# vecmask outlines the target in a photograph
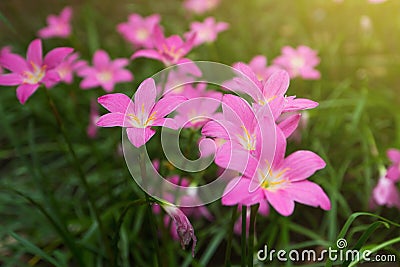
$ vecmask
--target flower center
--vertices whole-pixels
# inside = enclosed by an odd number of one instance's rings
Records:
[[[35,64],[36,63],[31,62],[31,63],[33,70],[34,71],[26,71],[23,73],[24,79],[24,83],[32,84],[36,84],[40,82],[44,77],[46,73],[46,65],[44,65],[40,67]]]
[[[149,126],[155,121],[156,117],[156,112],[152,112],[149,117],[146,113],[144,109],[144,105],[143,103],[141,112],[138,113],[140,114],[131,114],[133,113],[127,114],[128,116],[131,120],[131,124],[136,128],[145,128]]]
[[[162,47],[163,48],[161,52],[160,50],[161,53],[168,63],[169,64],[173,64],[177,62],[183,55],[183,52],[181,48],[177,48],[174,46],[169,47],[165,44],[163,44]]]
[[[239,142],[246,150],[250,150],[251,151],[256,149],[256,138],[255,134],[252,134],[252,136],[243,124],[241,127],[242,128],[244,132],[243,135],[239,135]]]
[[[149,33],[146,28],[141,28],[136,31],[136,38],[141,41],[143,41],[147,39],[148,39],[149,35]]]
[[[302,68],[305,64],[305,61],[303,57],[299,56],[296,56],[290,60],[291,64],[294,69],[298,69]]]
[[[284,174],[290,168],[286,168],[278,172],[274,172],[270,167],[266,172],[264,171],[259,170],[259,175],[260,181],[262,181],[261,187],[265,189],[266,190],[274,192],[280,189],[285,187],[289,182],[285,177]]]
[[[99,72],[97,75],[97,79],[102,83],[106,83],[111,81],[112,80],[112,76],[113,76],[111,71],[107,70],[106,70]]]

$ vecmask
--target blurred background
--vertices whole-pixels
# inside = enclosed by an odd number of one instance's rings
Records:
[[[145,16],[158,13],[167,36],[188,32],[191,21],[203,21],[208,15],[230,24],[230,29],[218,35],[217,42],[195,48],[187,57],[193,60],[217,61],[229,65],[239,61],[248,62],[256,55],[264,55],[271,61],[280,54],[283,46],[307,45],[318,52],[321,62],[317,68],[321,73],[321,79],[313,81],[292,79],[288,94],[312,99],[320,103],[319,107],[309,112],[309,124],[302,132],[301,142],[290,142],[288,152],[300,149],[312,150],[322,156],[328,165],[312,179],[322,186],[331,198],[333,209],[327,212],[298,204],[292,217],[284,218],[273,212],[267,217],[259,217],[257,223],[257,244],[268,244],[275,248],[295,246],[302,247],[323,245],[323,241],[334,242],[345,221],[356,211],[369,211],[400,223],[399,211],[395,208],[377,207],[371,210],[370,199],[371,193],[379,178],[379,169],[390,165],[385,153],[389,147],[400,149],[400,1],[390,0],[380,4],[371,4],[366,0],[298,0],[294,1],[262,0],[243,1],[235,0],[224,0],[214,9],[202,15],[191,14],[184,9],[181,1],[168,0],[164,1],[127,0],[109,1],[0,0],[0,47],[11,46],[13,52],[24,55],[28,45],[36,36],[38,30],[46,25],[46,17],[50,14],[58,14],[67,5],[73,8],[73,35],[68,39],[49,39],[44,41],[45,52],[57,46],[72,46],[85,59],[90,61],[94,52],[100,48],[106,50],[113,58],[122,57],[129,58],[135,50],[116,32],[116,25],[127,20],[128,14],[135,13]],[[103,266],[97,226],[93,221],[84,191],[79,184],[63,139],[59,133],[43,92],[39,91],[23,106],[17,102],[14,88],[1,87],[0,94],[0,184],[11,189],[0,192],[0,266],[52,266],[36,248],[40,248],[66,266],[77,266],[67,247],[52,226],[62,223],[86,250],[85,261],[89,266]],[[100,88],[86,91],[79,89],[79,78],[71,85],[59,84],[51,92],[90,184],[111,238],[117,228],[120,237],[116,247],[122,266],[149,266],[153,256],[151,236],[145,207],[129,210],[121,226],[117,226],[124,206],[143,195],[134,183],[118,150],[121,136],[121,129],[100,129],[95,139],[88,138],[85,131],[89,122],[90,101],[105,93]],[[166,256],[165,266],[222,266],[224,258],[226,232],[229,209],[218,202],[209,207],[216,221],[197,220],[193,222],[199,241],[197,256],[193,260],[189,252],[180,250],[178,242],[171,241],[165,232],[161,242],[161,253]],[[131,62],[128,67],[136,77],[132,83],[117,85],[115,91],[131,94],[141,81],[164,68],[162,63],[141,58]],[[368,242],[376,244],[400,235],[398,228],[378,229]],[[360,217],[351,235],[358,238],[374,219]],[[240,259],[240,237],[235,237],[233,259]],[[388,249],[399,257],[399,246]],[[46,214],[58,221],[52,224]],[[157,225],[163,225],[160,217]]]

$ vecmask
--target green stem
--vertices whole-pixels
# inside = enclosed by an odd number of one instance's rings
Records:
[[[243,205],[242,206],[242,211],[241,216],[242,222],[241,245],[241,266],[244,267],[246,266],[246,231],[247,233],[246,225],[247,219],[246,221],[247,213],[247,206]]]
[[[50,94],[46,88],[44,88],[45,93],[48,101],[48,103],[57,122],[58,127],[66,142],[68,147],[68,149],[72,156],[74,166],[78,172],[78,176],[82,185],[83,185],[85,191],[88,197],[89,208],[93,211],[95,218],[96,222],[98,225],[100,232],[103,244],[105,246],[106,252],[111,263],[115,262],[113,259],[114,257],[106,233],[104,226],[101,220],[99,211],[95,203],[95,200],[86,178],[85,174],[82,169],[72,144],[67,134],[62,120],[57,108],[52,99]]]
[[[232,243],[234,228],[236,217],[237,206],[232,208],[232,213],[230,222],[229,227],[229,233],[228,237],[226,250],[225,257],[225,265],[226,267],[230,267],[231,265],[230,257],[231,258]]]
[[[249,233],[248,244],[248,266],[251,267],[253,266],[254,243],[255,229],[255,224],[257,212],[258,212],[259,204],[258,204],[251,206],[250,217]]]
[[[152,211],[152,203],[149,196],[146,191],[145,193],[144,191],[146,201],[148,205],[148,209],[147,210],[151,229],[154,241],[154,249],[156,253],[155,264],[155,266],[160,266],[160,265],[162,261],[161,260],[160,249],[158,241],[158,235],[156,223],[154,215]],[[139,164],[141,172],[142,177],[142,181],[147,181],[147,171],[145,163],[145,160],[144,147],[142,147],[139,157]]]

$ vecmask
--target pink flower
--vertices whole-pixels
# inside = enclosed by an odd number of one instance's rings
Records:
[[[167,38],[166,39],[160,27],[156,25],[153,31],[153,37],[155,49],[146,49],[140,50],[134,53],[130,58],[133,59],[140,57],[150,58],[161,61],[167,66],[191,61],[183,57],[192,49],[195,36],[194,35],[185,42],[183,41],[181,37],[177,35],[173,35]]]
[[[194,233],[194,231],[193,227],[190,222],[186,216],[181,210],[174,206],[170,204],[161,204],[162,207],[172,219],[175,224],[176,230],[177,233],[181,243],[182,249],[186,249],[184,248],[192,243],[192,255],[194,258],[195,249],[197,241],[197,239]]]
[[[11,53],[11,48],[10,46],[6,46],[0,49],[0,57],[4,54]],[[0,66],[0,73],[1,75],[4,71],[1,65]]]
[[[60,81],[62,81],[70,85],[73,81],[73,77],[74,73],[79,71],[79,70],[87,65],[85,61],[79,60],[78,61],[79,55],[78,53],[73,53],[66,57],[64,61],[62,62],[57,66],[56,71],[60,77]]]
[[[48,15],[47,20],[48,26],[38,31],[38,36],[44,39],[55,37],[66,38],[70,36],[71,32],[71,27],[70,22],[72,15],[72,8],[70,7],[65,7],[61,12],[59,16],[53,15]]]
[[[79,70],[78,75],[84,78],[80,84],[81,89],[87,89],[95,87],[100,86],[107,92],[113,91],[116,83],[125,82],[129,82],[133,80],[133,76],[131,72],[123,68],[129,63],[128,59],[118,58],[112,61],[106,51],[100,50],[95,52],[93,59],[93,67],[87,66],[83,67]]]
[[[249,206],[258,203],[262,203],[266,201],[274,207],[276,211],[285,216],[291,215],[294,210],[294,203],[297,202],[315,207],[319,206],[325,210],[329,210],[331,206],[329,199],[320,186],[306,179],[312,175],[317,171],[325,167],[325,162],[317,155],[310,151],[297,151],[285,158],[286,144],[285,136],[277,128],[277,140],[274,158],[272,164],[262,157],[258,161],[256,158],[250,157],[242,177],[235,178],[228,184],[223,196],[222,201],[223,205],[235,205],[240,204]],[[229,151],[227,157],[219,162],[220,167],[229,167],[232,169],[240,171],[243,163],[239,162],[229,162]]]
[[[147,17],[142,17],[138,14],[132,14],[128,16],[128,21],[117,25],[117,30],[127,41],[131,43],[136,47],[152,48],[154,47],[152,35],[154,27],[159,24],[160,20],[160,15],[156,14],[151,15]]]
[[[288,71],[291,78],[300,77],[307,79],[320,79],[320,72],[314,68],[319,64],[320,60],[318,56],[317,57],[317,52],[306,46],[300,46],[295,49],[289,46],[282,47],[282,55],[274,59],[273,63],[279,67],[283,68]]]
[[[384,176],[382,176],[379,180],[377,185],[376,186],[373,190],[372,196],[375,203],[381,206],[385,205],[388,207],[396,207],[400,210],[400,194],[396,186],[395,182],[391,179]]]
[[[386,2],[386,0],[368,0],[369,3],[376,4]]]
[[[269,66],[267,66],[267,60],[265,56],[259,55],[252,58],[248,65],[242,62],[238,62],[234,64],[233,63],[233,68],[239,69],[239,63],[247,66],[254,72],[256,76],[259,81],[265,81],[276,71],[282,69],[278,67],[273,65]]]
[[[156,103],[156,88],[154,80],[150,78],[141,83],[134,97],[134,102],[127,96],[120,93],[104,95],[98,98],[98,103],[111,112],[100,117],[96,124],[101,127],[113,127],[117,126],[126,128],[128,138],[135,147],[139,147],[143,145],[155,134],[155,130],[151,129],[152,126],[162,126],[172,128],[176,128],[175,122],[170,118],[163,118],[173,111],[178,105],[187,99],[181,96],[167,96],[162,98]]]
[[[89,122],[89,123],[87,127],[87,134],[89,138],[95,138],[97,134],[97,130],[98,128],[96,124],[96,123],[100,116],[99,115],[97,103],[93,98],[91,101],[90,109]]]
[[[386,176],[388,178],[395,182],[399,181],[400,179],[400,150],[394,149],[390,149],[387,151],[387,155],[390,160],[392,164],[391,165],[388,169]]]
[[[11,73],[0,75],[0,85],[9,86],[19,85],[17,88],[17,97],[22,105],[27,101],[27,100],[37,89],[42,83],[49,89],[61,80],[56,70],[57,66],[63,61],[66,56],[73,52],[73,48],[61,47],[51,50],[43,59],[42,52],[42,43],[40,39],[32,41],[28,47],[26,60],[17,54],[9,53],[1,53],[0,58],[0,65],[11,71]]]
[[[214,9],[219,4],[220,0],[185,0],[184,4],[184,8],[187,10],[197,14],[202,14],[206,12],[207,11]]]
[[[209,17],[205,19],[203,23],[199,22],[192,22],[190,26],[190,32],[186,33],[185,36],[187,38],[191,38],[191,36],[195,35],[194,45],[197,46],[204,43],[211,43],[215,41],[217,37],[218,33],[219,33],[228,29],[229,28],[229,24],[225,22],[216,22],[214,17]]]
[[[178,108],[177,107],[175,119],[178,125],[187,128],[195,128],[202,127],[206,123],[212,118],[214,117],[216,112],[220,105],[220,102],[222,98],[222,94],[218,92],[206,90],[207,84],[203,83],[199,83],[196,87],[190,85],[186,85],[182,95],[188,98],[189,100]]]

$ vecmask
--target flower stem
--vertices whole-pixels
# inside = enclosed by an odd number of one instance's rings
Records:
[[[150,225],[154,241],[154,249],[156,254],[155,261],[155,265],[153,266],[160,266],[161,260],[160,249],[158,241],[158,235],[156,223],[154,215],[152,209],[152,203],[149,196],[146,191],[145,193],[144,191],[146,201],[148,206],[147,212],[149,217]],[[146,181],[147,177],[147,171],[145,161],[144,147],[142,147],[140,152],[139,159],[139,164],[141,172],[142,177],[142,181]]]
[[[229,233],[228,237],[226,250],[225,257],[225,265],[226,267],[230,267],[231,266],[231,262],[230,257],[231,259],[232,242],[233,236],[234,228],[236,217],[237,207],[233,207],[232,209],[232,213],[230,222],[229,227]]]
[[[241,266],[244,267],[246,266],[246,238],[247,226],[246,228],[247,207],[246,205],[242,205],[242,212],[241,217],[242,221],[241,244]]]
[[[112,263],[114,262],[113,258],[114,256],[111,249],[110,244],[108,240],[104,226],[101,220],[99,210],[95,203],[94,197],[91,192],[92,192],[87,181],[85,174],[82,169],[80,165],[79,161],[72,144],[65,130],[65,128],[59,112],[50,94],[46,88],[44,88],[45,93],[50,107],[55,118],[60,131],[64,138],[67,144],[68,149],[72,156],[74,166],[78,172],[78,176],[83,187],[88,197],[88,202],[89,206],[93,213],[95,217],[96,222],[98,225],[103,244],[104,244],[108,258],[108,260]]]
[[[256,217],[259,206],[259,204],[258,204],[251,206],[250,217],[249,233],[248,244],[248,266],[251,267],[253,266],[254,243],[255,229],[255,225]]]

